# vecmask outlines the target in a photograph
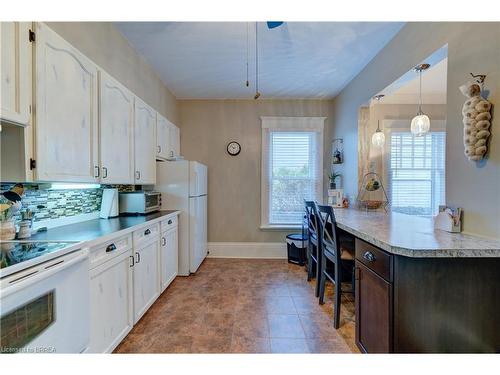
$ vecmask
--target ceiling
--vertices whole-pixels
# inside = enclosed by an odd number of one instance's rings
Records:
[[[237,22],[120,22],[115,24],[130,43],[152,66],[166,85],[178,99],[252,99],[255,91],[255,23]],[[338,94],[396,34],[404,24],[391,22],[288,22],[277,28],[269,30],[265,23],[258,22],[259,90],[264,98],[331,98]],[[249,40],[249,76],[250,86],[246,88],[247,25]]]
[[[447,82],[447,57],[432,66],[427,70],[422,73],[422,104],[446,104]],[[419,95],[419,78],[417,73],[413,71],[409,73],[412,78],[398,86],[398,81],[391,85],[381,92],[387,95],[381,100],[381,104],[414,104],[418,103]]]

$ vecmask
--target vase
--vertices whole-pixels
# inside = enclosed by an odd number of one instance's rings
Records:
[[[0,240],[5,240],[3,241],[11,240],[15,239],[16,233],[16,229],[14,220],[10,219],[9,220],[1,221],[0,224]]]

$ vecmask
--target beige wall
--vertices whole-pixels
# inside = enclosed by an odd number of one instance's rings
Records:
[[[380,121],[380,129],[385,132],[386,140],[386,147],[389,143],[390,132],[389,129],[384,129],[384,120],[408,120],[408,127],[413,116],[415,116],[417,109],[417,104],[374,104],[369,107],[369,120],[366,124],[366,129],[359,129],[358,136],[360,137],[359,142],[364,142],[363,149],[368,150],[368,158],[362,157],[361,153],[358,153],[358,167],[360,171],[358,175],[360,180],[365,172],[370,171],[371,167],[384,179],[384,184],[388,183],[384,178],[386,173],[385,168],[384,155],[387,150],[386,148],[379,148],[372,145],[371,139],[377,128],[377,121]],[[430,116],[431,120],[445,120],[446,116],[446,105],[442,104],[425,104],[421,106],[425,114]],[[433,121],[431,121],[431,130],[433,130]]]
[[[357,123],[358,109],[373,96],[441,47],[448,43],[448,68],[446,116],[447,120],[446,175],[446,204],[464,207],[464,231],[500,239],[500,121],[497,113],[492,122],[492,134],[488,158],[479,164],[469,162],[463,154],[461,107],[465,99],[457,88],[470,78],[469,73],[488,74],[485,87],[488,92],[488,99],[497,107],[500,103],[500,50],[497,45],[500,38],[500,23],[408,23],[396,36],[334,100],[333,104],[332,135],[345,138],[345,162],[342,168],[345,178],[347,192],[355,194],[357,187],[357,150],[358,134]]]
[[[275,242],[284,241],[284,235],[293,231],[278,232],[260,230],[261,136],[261,125],[260,116],[327,116],[324,138],[325,144],[325,154],[329,155],[331,137],[329,133],[331,113],[331,102],[317,100],[180,100],[180,108],[182,128],[181,133],[181,148],[183,156],[188,159],[200,161],[208,166],[208,214],[208,241],[213,242]],[[243,148],[238,156],[229,156],[226,151],[227,143],[232,140],[238,141]],[[329,158],[325,155],[325,165]]]
[[[156,110],[180,127],[177,100],[163,83],[147,62],[132,48],[122,34],[109,22],[50,22],[46,24],[97,64]]]

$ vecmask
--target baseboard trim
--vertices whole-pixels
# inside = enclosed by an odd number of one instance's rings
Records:
[[[208,258],[240,258],[263,259],[287,259],[287,254],[286,243],[278,242],[208,242],[208,249],[209,251]]]

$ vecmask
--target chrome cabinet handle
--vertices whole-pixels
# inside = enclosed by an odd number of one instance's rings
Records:
[[[174,152],[172,151],[170,151],[170,156],[173,157],[174,156]]]
[[[107,253],[111,252],[115,250],[116,250],[116,245],[113,243],[111,244],[108,246],[107,245],[106,252]]]
[[[136,259],[135,263],[138,263],[136,264],[140,263],[140,258],[141,260],[140,256],[140,253],[136,252],[137,259]]]
[[[136,171],[135,174],[136,172],[136,180],[140,180],[140,171]]]
[[[363,258],[368,261],[371,262],[375,261],[376,258],[375,257],[372,252],[367,251],[363,254]]]
[[[135,264],[135,259],[133,255],[129,256],[130,259],[131,257],[131,264],[129,266],[131,269]]]
[[[148,235],[152,233],[151,232],[150,229],[146,229],[144,233],[144,235]]]
[[[167,224],[168,222],[168,224],[172,224],[172,220],[168,220]]]
[[[159,145],[157,146],[158,150],[158,154],[162,153],[161,152],[161,146]]]
[[[99,166],[94,166],[95,172],[94,177],[97,178],[100,176],[100,170]]]
[[[107,167],[102,167],[103,177],[103,178],[107,178],[108,176],[108,171]]]
[[[164,237],[162,237],[162,246],[165,246],[166,244],[166,238]]]

